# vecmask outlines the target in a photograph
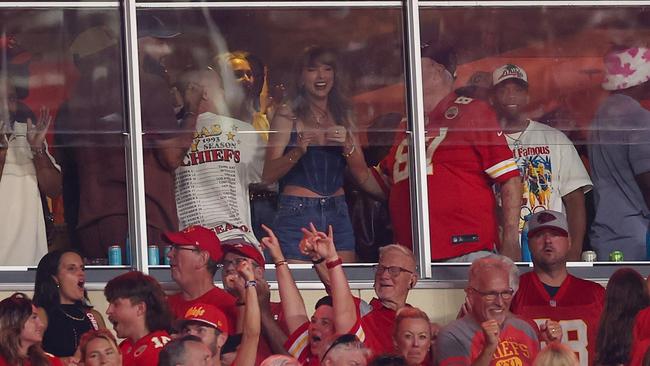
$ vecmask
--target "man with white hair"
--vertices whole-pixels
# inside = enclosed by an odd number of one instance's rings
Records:
[[[353,366],[366,366],[368,358],[371,356],[371,352],[364,345],[354,334],[343,334],[334,340],[321,357],[321,365],[326,366],[348,365]]]
[[[650,85],[647,81],[650,76],[650,49],[643,47],[633,47],[613,51],[606,55],[604,60],[606,75],[602,88],[612,92],[601,104],[592,122],[588,150],[593,183],[596,214],[590,230],[590,241],[599,258],[606,260],[612,251],[617,250],[622,252],[625,260],[647,260],[646,242],[650,217],[650,112],[642,107],[639,102],[650,97]]]
[[[519,283],[518,270],[511,260],[503,256],[493,255],[474,260],[469,270],[469,280],[466,293],[470,311],[465,316],[452,322],[441,330],[437,336],[435,358],[439,366],[453,365],[532,365],[540,346],[537,333],[527,321],[517,317],[509,311],[510,305]],[[557,327],[550,329],[551,334],[561,334],[561,329]]]

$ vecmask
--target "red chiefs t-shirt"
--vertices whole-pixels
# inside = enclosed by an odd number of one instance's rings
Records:
[[[290,355],[297,359],[302,366],[319,366],[320,362],[317,355],[314,355],[311,350],[308,331],[310,323],[309,321],[304,323],[291,334],[289,335],[287,340],[285,343],[285,349],[288,351]]]
[[[271,302],[270,305],[271,314],[278,325],[282,331],[286,334],[288,334],[288,327],[286,323],[282,309],[281,303]],[[256,365],[258,365],[265,359],[270,356],[274,354],[272,351],[270,346],[265,335],[263,333],[259,339],[257,355],[256,360]]]
[[[370,303],[372,310],[365,315],[361,317],[359,303],[355,301],[357,309],[357,322],[348,333],[354,334],[369,348],[373,351],[373,355],[378,355],[386,353],[393,353],[394,347],[392,337],[395,325],[396,311],[384,306],[379,299],[373,298]]]
[[[123,361],[123,366],[157,366],[160,352],[163,348],[171,339],[170,335],[164,330],[151,332],[134,343],[128,338],[122,341],[119,346],[122,353]]]
[[[182,318],[190,307],[197,303],[203,303],[215,306],[224,312],[228,320],[229,334],[233,334],[236,330],[236,323],[238,314],[235,297],[234,297],[224,290],[215,286],[212,289],[201,296],[193,300],[184,300],[181,292],[167,297],[167,300],[171,308],[173,314],[175,318]]]
[[[451,93],[437,105],[428,116],[426,143],[427,172],[430,224],[431,254],[433,260],[446,259],[481,250],[491,250],[498,244],[497,223],[495,213],[495,198],[491,186],[495,182],[503,182],[520,174],[493,110],[487,103]],[[379,167],[382,173],[387,176],[390,187],[389,206],[396,242],[412,249],[410,210],[409,163],[408,158],[409,138],[405,135],[398,144],[394,146]]]
[[[435,357],[437,366],[467,366],[472,365],[482,352],[486,342],[483,330],[479,324],[468,315],[452,322],[441,330],[437,336]],[[503,366],[507,365],[526,366],[532,366],[539,349],[539,342],[536,332],[527,321],[513,316],[506,319],[503,324],[499,333],[499,343],[490,361],[490,366]]]
[[[634,329],[633,333],[634,339],[639,341],[650,338],[650,307],[648,307],[640,311],[639,311],[635,319]]]
[[[551,298],[537,274],[533,272],[528,272],[520,277],[520,283],[519,288],[511,304],[512,312],[522,317],[533,319],[539,326],[549,319],[560,322],[563,331],[562,342],[574,350],[580,361],[581,366],[593,365],[596,355],[596,342],[600,317],[603,309],[605,292],[604,288],[599,284],[568,275],[553,298]]]

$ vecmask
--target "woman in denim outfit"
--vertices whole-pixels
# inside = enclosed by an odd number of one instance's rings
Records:
[[[298,246],[302,237],[301,228],[314,224],[319,231],[327,232],[328,224],[333,226],[336,245],[339,256],[345,262],[355,261],[355,241],[342,186],[346,167],[355,180],[363,184],[371,175],[353,131],[354,127],[347,102],[340,92],[340,77],[337,73],[336,57],[333,51],[319,46],[311,46],[304,51],[298,63],[289,101],[279,108],[272,121],[263,175],[263,180],[267,183],[280,182],[280,194],[277,213],[272,227],[289,263],[303,263],[311,259],[300,253]]]

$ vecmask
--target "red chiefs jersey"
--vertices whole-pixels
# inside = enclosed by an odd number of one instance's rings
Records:
[[[370,303],[372,310],[363,316],[361,315],[359,302],[356,302],[357,316],[357,321],[351,330],[346,333],[354,334],[370,349],[373,351],[373,355],[378,355],[386,353],[390,353],[394,351],[394,346],[392,338],[395,325],[396,311],[384,306],[379,299],[373,298]]]
[[[503,182],[519,175],[516,163],[500,128],[495,114],[487,103],[451,93],[428,115],[429,120],[426,127],[426,147],[431,249],[432,260],[438,260],[450,258],[481,250],[491,250],[498,244],[497,227],[495,212],[495,198],[491,186],[495,182]],[[409,138],[406,134],[382,162],[379,168],[390,184],[389,206],[396,242],[412,249],[410,210],[409,164],[408,160]]]
[[[605,292],[604,288],[599,284],[568,275],[553,298],[551,298],[537,274],[533,272],[529,272],[520,276],[520,283],[519,288],[511,304],[512,312],[523,317],[533,319],[540,325],[549,319],[560,322],[563,332],[562,342],[574,350],[580,361],[581,366],[593,365],[596,355],[596,341],[601,313],[603,309]]]
[[[308,329],[311,322],[307,321],[297,328],[293,333],[289,335],[287,340],[285,343],[285,349],[288,351],[290,355],[297,359],[302,366],[319,366],[320,362],[318,356],[313,354],[310,347]]]
[[[193,300],[184,300],[181,292],[167,297],[167,300],[169,305],[175,318],[182,318],[190,307],[197,303],[203,303],[212,305],[220,309],[226,315],[228,322],[229,334],[233,334],[236,329],[237,312],[236,300],[234,297],[224,290],[215,286],[212,289],[201,296]]]
[[[119,346],[122,353],[123,361],[123,366],[157,366],[160,352],[163,348],[171,339],[170,335],[164,330],[151,332],[134,343],[128,338],[121,342]]]

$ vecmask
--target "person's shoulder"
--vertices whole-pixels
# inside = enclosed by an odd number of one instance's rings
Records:
[[[543,135],[547,139],[551,138],[560,139],[564,141],[570,141],[564,132],[560,130],[545,123],[537,121],[530,120],[530,124],[528,128],[529,133],[535,134],[539,134]]]
[[[588,280],[571,275],[569,275],[571,279],[571,284],[581,296],[588,294],[600,296],[604,296],[605,292],[605,288],[601,285],[593,281]]]
[[[534,321],[530,320],[514,314],[506,319],[506,324],[526,333],[530,335],[537,335],[537,331],[534,327],[535,325]]]
[[[53,366],[63,366],[63,362],[57,357],[51,354],[46,352],[45,354],[48,359],[50,365]],[[2,365],[1,362],[0,365]]]

